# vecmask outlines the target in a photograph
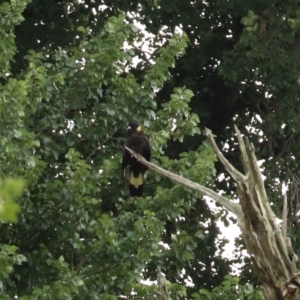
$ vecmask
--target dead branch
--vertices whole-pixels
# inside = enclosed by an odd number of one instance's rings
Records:
[[[241,154],[241,159],[244,169],[244,175],[240,172],[227,160],[219,149],[210,130],[205,129],[204,133],[217,156],[237,185],[237,194],[240,204],[235,203],[212,190],[183,177],[163,169],[147,161],[141,156],[135,153],[130,149],[126,147],[127,151],[139,161],[150,169],[190,189],[208,196],[237,216],[238,222],[242,232],[242,236],[253,263],[254,269],[260,280],[264,295],[266,300],[300,299],[300,276],[297,270],[296,265],[298,258],[294,252],[289,238],[285,237],[285,234],[280,231],[276,221],[275,215],[270,206],[264,184],[262,176],[255,154],[253,144],[249,142],[247,138],[243,138],[239,130],[235,127],[236,134]]]
[[[167,285],[167,281],[163,274],[162,275],[160,267],[158,267],[157,272],[157,278],[158,292],[157,299],[160,300],[171,300],[171,298],[168,292]]]
[[[287,236],[287,220],[288,212],[287,197],[288,191],[286,191],[283,197],[283,204],[282,221],[282,232],[283,238],[286,238]]]
[[[235,214],[238,218],[242,216],[242,213],[240,205],[235,203],[224,197],[220,195],[214,191],[201,185],[191,181],[183,177],[176,174],[163,169],[147,161],[140,155],[134,152],[127,147],[124,148],[139,161],[150,169],[162,175],[167,177],[173,181],[182,185],[197,192],[201,193],[210,197],[223,206],[229,211]]]

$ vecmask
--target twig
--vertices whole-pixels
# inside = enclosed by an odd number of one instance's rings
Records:
[[[118,127],[111,135],[107,136],[105,140],[99,145],[94,149],[92,151],[86,159],[85,161],[88,162],[93,155],[105,144],[108,142],[119,129]]]

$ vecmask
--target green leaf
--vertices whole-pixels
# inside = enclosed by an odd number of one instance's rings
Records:
[[[78,28],[77,26],[77,31],[85,33],[86,31],[86,30],[83,26],[79,26]]]

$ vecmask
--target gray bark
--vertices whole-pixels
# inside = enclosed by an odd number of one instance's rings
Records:
[[[212,190],[173,173],[163,169],[145,160],[141,156],[126,148],[131,154],[150,169],[169,178],[173,181],[193,190],[201,193],[210,197],[229,211],[235,214],[237,218],[247,250],[253,262],[254,270],[258,276],[262,287],[265,300],[300,299],[300,273],[297,273],[297,269],[296,265],[298,258],[294,252],[290,240],[280,230],[276,222],[274,214],[269,203],[262,176],[255,154],[253,144],[249,143],[247,138],[243,139],[239,130],[235,127],[238,142],[241,153],[241,159],[244,169],[244,174],[238,171],[224,156],[216,144],[211,131],[206,129],[204,133],[211,145],[218,159],[224,166],[237,185],[237,195],[240,203],[235,203]]]

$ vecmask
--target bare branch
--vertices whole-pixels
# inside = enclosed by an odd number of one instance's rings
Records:
[[[239,204],[235,203],[212,190],[183,177],[171,172],[157,166],[147,161],[140,155],[134,152],[127,147],[124,148],[140,162],[156,172],[188,188],[201,193],[212,198],[218,203],[223,206],[229,211],[235,214],[239,220],[242,218],[242,212],[241,208]]]
[[[161,272],[160,266],[159,268],[158,266],[157,273],[157,278],[158,292],[157,299],[162,300],[171,300],[170,296],[167,289],[167,282],[164,276]]]
[[[283,204],[282,221],[282,230],[281,230],[284,240],[287,236],[287,217],[288,213],[287,198],[287,191],[286,191],[283,197]]]
[[[204,134],[208,139],[209,142],[217,156],[218,160],[222,163],[228,172],[235,181],[241,182],[245,182],[245,176],[242,174],[232,166],[228,160],[227,160],[219,149],[217,145],[213,136],[212,131],[205,127]]]
[[[248,141],[247,137],[243,138],[237,127],[235,127],[236,134],[241,154],[241,159],[244,169],[244,174],[235,169],[220,151],[215,141],[212,133],[209,129],[205,129],[205,134],[218,158],[228,172],[235,181],[237,186],[237,195],[239,199],[239,204],[233,202],[214,191],[171,172],[165,170],[153,164],[148,162],[141,156],[126,148],[129,153],[134,157],[149,168],[162,175],[188,188],[201,193],[210,197],[237,216],[238,221],[246,247],[253,263],[254,270],[257,274],[260,280],[265,299],[279,300],[286,299],[295,299],[299,300],[300,288],[300,273],[297,272],[297,264],[298,258],[293,249],[290,239],[286,236],[287,202],[286,194],[284,199],[283,220],[283,229],[281,232],[276,222],[276,217],[269,203],[263,179],[255,153],[253,144]]]

